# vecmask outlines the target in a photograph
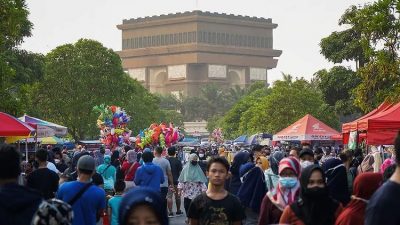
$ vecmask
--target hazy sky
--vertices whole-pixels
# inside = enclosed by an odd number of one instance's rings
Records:
[[[320,69],[332,67],[333,64],[327,62],[320,53],[319,43],[322,38],[328,36],[331,32],[341,29],[337,24],[340,17],[349,6],[367,3],[373,0],[196,0],[73,0],[26,0],[30,13],[29,19],[34,25],[32,37],[26,38],[22,48],[35,52],[46,53],[58,46],[67,43],[72,43],[81,38],[88,38],[97,40],[107,47],[116,50],[121,50],[121,31],[116,28],[116,24],[121,24],[123,19],[133,18],[195,10],[237,14],[269,18],[279,25],[274,31],[274,48],[283,51],[276,69],[268,71],[268,78],[270,82],[281,78],[281,72],[288,73],[298,77],[302,76],[308,79],[312,77],[313,73]],[[351,62],[344,65],[352,65]]]

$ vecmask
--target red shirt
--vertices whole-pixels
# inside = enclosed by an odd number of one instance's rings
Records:
[[[137,168],[139,168],[140,164],[138,162],[134,162],[134,164],[132,168],[131,169],[132,164],[125,160],[122,165],[121,170],[125,175],[125,181],[133,181],[134,179]],[[130,172],[129,173],[129,174],[126,173]]]

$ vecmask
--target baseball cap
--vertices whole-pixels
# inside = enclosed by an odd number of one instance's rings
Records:
[[[95,169],[95,162],[94,158],[88,155],[83,155],[85,156],[80,157],[77,164],[77,168],[80,169],[91,171],[94,171]]]

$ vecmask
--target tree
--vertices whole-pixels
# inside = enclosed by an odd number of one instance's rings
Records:
[[[159,115],[158,107],[159,101],[157,97],[152,95],[136,81],[123,72],[119,56],[110,49],[106,49],[102,44],[96,41],[84,39],[80,39],[74,44],[68,44],[60,46],[56,48],[46,55],[45,73],[44,80],[40,85],[36,93],[33,102],[39,110],[39,113],[46,119],[59,123],[68,127],[70,132],[75,139],[93,138],[97,136],[99,131],[96,126],[97,115],[92,111],[93,106],[98,105],[103,103],[107,105],[117,105],[123,107],[132,118],[131,122],[128,126],[136,132],[140,129],[147,126],[152,122],[157,120]]]
[[[168,123],[171,122],[176,126],[182,127],[184,124],[183,125],[184,120],[182,114],[174,110],[171,110],[161,109],[161,114],[159,122],[164,122]]]
[[[262,132],[271,133],[275,133],[279,131],[309,113],[331,126],[337,128],[338,126],[338,119],[333,110],[334,109],[323,102],[322,95],[309,83],[303,79],[299,79],[292,81],[291,76],[285,76],[284,80],[275,82],[270,94],[259,100],[244,112],[240,118],[239,131],[244,134],[252,134]]]
[[[0,49],[3,50],[10,49],[22,43],[24,37],[28,37],[31,36],[32,23],[28,19],[29,12],[25,3],[25,0],[4,0],[0,2],[0,7],[1,11],[0,16]]]
[[[232,139],[237,137],[243,134],[241,130],[239,130],[240,123],[240,119],[246,111],[254,105],[264,97],[270,93],[270,89],[264,86],[262,89],[258,89],[254,90],[243,97],[235,104],[233,106],[229,111],[225,113],[223,117],[218,124],[223,130],[225,138]],[[210,127],[211,130],[216,127]]]
[[[321,51],[328,60],[335,62],[348,59],[359,60],[359,65],[357,74],[361,81],[359,85],[354,89],[355,98],[354,101],[355,105],[359,107],[365,112],[369,111],[385,100],[389,100],[396,101],[400,99],[400,87],[399,58],[398,54],[400,49],[399,43],[400,33],[399,2],[396,0],[381,0],[362,6],[351,6],[343,15],[340,21],[340,25],[345,25],[350,28],[344,32],[336,33],[321,41]]]
[[[22,43],[24,37],[29,37],[31,34],[32,23],[27,18],[29,13],[24,0],[5,0],[0,2],[0,75],[1,73],[0,81],[0,110],[15,115],[21,112],[21,104],[19,100],[19,88],[13,81],[17,78],[16,69],[11,66],[10,62],[16,46]]]
[[[359,84],[360,80],[356,73],[350,69],[346,68],[342,66],[335,66],[329,70],[329,71],[325,69],[318,71],[314,74],[313,82],[321,92],[324,101],[330,106],[334,107],[337,114],[340,115],[348,115],[360,111],[353,104],[354,100],[354,96],[353,91]]]

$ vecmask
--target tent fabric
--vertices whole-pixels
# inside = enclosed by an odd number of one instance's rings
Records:
[[[247,135],[243,135],[241,136],[240,136],[233,141],[233,142],[237,143],[235,142],[245,142],[247,138]]]
[[[38,136],[45,137],[57,135],[55,136],[64,136],[66,135],[68,131],[67,127],[63,126],[50,122],[37,118],[26,115],[23,116],[19,118],[19,119],[24,122],[37,126],[38,131]],[[54,130],[53,132],[48,129],[49,128],[50,128]],[[42,134],[44,135],[39,135],[39,133]]]
[[[358,124],[358,130],[366,130],[389,129],[400,129],[400,102],[398,103],[392,107],[384,111],[382,111],[372,116],[365,119],[359,121]]]
[[[279,132],[273,136],[273,141],[301,141],[310,140],[308,141],[317,140],[332,140],[332,137],[335,136],[340,135],[340,133],[317,119],[311,115],[308,114],[288,127]]]
[[[59,138],[58,138],[54,136],[52,137],[47,137],[43,138],[40,140],[41,144],[54,144],[52,145],[58,144],[62,144],[65,142]]]
[[[0,136],[2,137],[17,136],[28,136],[35,131],[35,129],[25,123],[10,115],[3,112],[0,112]]]
[[[354,124],[348,129],[343,124],[342,131],[344,139],[345,144],[347,135],[350,131],[356,131],[361,132],[365,135],[366,143],[369,145],[389,145],[393,144],[393,141],[397,134],[400,129],[400,102],[396,104],[391,104],[384,102],[376,109],[372,111],[366,115],[348,124]]]
[[[386,102],[383,102],[382,104],[372,111],[365,115],[361,117],[356,120],[342,125],[342,133],[348,133],[351,131],[356,131],[358,128],[358,124],[359,122],[367,119],[370,117],[385,111],[391,108],[394,104]]]

